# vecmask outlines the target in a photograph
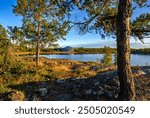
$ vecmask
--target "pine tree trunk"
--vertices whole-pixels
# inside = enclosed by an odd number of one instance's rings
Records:
[[[40,65],[39,64],[39,60],[40,48],[40,34],[41,26],[39,21],[38,23],[38,35],[37,40],[36,53],[36,66]]]
[[[127,100],[125,101],[131,100],[135,100],[135,94],[134,79],[132,75],[132,73],[130,65],[130,29],[129,25],[130,23],[130,19],[132,4],[131,0],[119,0],[118,12],[117,21],[117,52],[118,58],[117,56],[118,68],[118,73],[120,84],[120,91],[118,96],[119,100]]]

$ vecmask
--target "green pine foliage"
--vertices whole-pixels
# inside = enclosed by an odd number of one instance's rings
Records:
[[[40,35],[41,35],[40,38],[41,45],[48,45],[52,43],[52,42],[56,42],[59,39],[64,39],[64,37],[68,32],[68,31],[70,28],[68,20],[66,18],[66,14],[67,12],[63,6],[64,2],[60,2],[45,0],[29,0],[31,1],[25,0],[17,0],[17,5],[15,6],[13,11],[15,14],[23,16],[23,22],[22,26],[23,32],[24,33],[26,37],[25,38],[34,42],[36,42],[37,38],[38,28],[38,24],[39,22],[41,26]]]
[[[117,0],[72,0],[75,5],[79,8],[79,10],[83,11],[87,13],[87,16],[82,19],[83,20],[77,21],[76,20],[76,24],[80,31],[80,34],[84,34],[88,32],[90,32],[90,33],[94,31],[101,36],[102,39],[105,39],[106,36],[109,36],[115,38],[116,36],[117,29],[116,26],[117,19],[118,7],[119,1]],[[138,39],[142,41],[143,43],[143,39],[150,36],[150,14],[148,11],[147,13],[143,13],[138,16],[132,20],[130,22],[131,36],[135,38],[136,40]],[[133,4],[131,16],[133,16],[132,15],[136,9],[150,7],[148,0],[132,0]]]

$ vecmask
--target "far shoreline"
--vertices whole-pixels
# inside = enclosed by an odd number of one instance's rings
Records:
[[[40,52],[40,55],[50,55],[54,54],[58,55],[56,54],[60,55],[64,55],[77,54],[106,54],[104,53],[90,53],[86,52],[88,53],[84,53],[70,52]],[[24,55],[34,55],[37,53],[35,52],[16,52],[13,54],[17,55],[21,55],[19,56]],[[132,53],[130,54],[139,55],[150,55],[149,53]],[[112,54],[114,54],[113,52]]]

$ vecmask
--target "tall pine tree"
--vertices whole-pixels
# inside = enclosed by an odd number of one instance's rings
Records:
[[[49,44],[49,43],[57,41],[59,39],[64,39],[64,37],[67,33],[70,28],[68,20],[66,18],[67,11],[64,6],[65,6],[65,4],[64,0],[22,0],[17,0],[17,4],[14,8],[13,12],[18,15],[21,15],[23,18],[23,23],[22,28],[24,29],[24,33],[26,37],[25,39],[32,40],[30,41],[35,42],[36,46],[36,65],[38,65],[39,59],[40,50],[40,46],[44,44]]]
[[[131,20],[133,14],[137,8],[148,7],[150,7],[150,1],[146,0],[72,0],[72,3],[68,0],[68,4],[71,6],[75,5],[76,6],[82,11],[87,13],[87,15],[82,21],[75,23],[79,26],[80,32],[82,34],[93,31],[93,30],[100,34],[104,39],[106,37],[104,36],[109,36],[116,37],[117,41],[117,59],[118,73],[120,84],[119,100],[135,100],[135,96],[134,78],[133,78],[131,69],[130,64],[130,36],[140,39],[142,42],[144,38],[149,36],[150,34],[150,15],[149,13],[141,14],[139,12],[139,16],[133,20]]]

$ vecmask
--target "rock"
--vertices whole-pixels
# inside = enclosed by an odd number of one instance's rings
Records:
[[[100,91],[96,93],[99,95],[101,95],[105,92]]]
[[[87,77],[83,76],[78,77],[81,79],[87,79]]]
[[[113,94],[110,92],[108,92],[108,96],[111,98],[113,98]]]
[[[107,98],[112,99],[113,97],[113,96],[112,92],[108,91],[106,93],[105,91],[105,96],[106,94]]]
[[[109,89],[110,91],[111,87],[108,85],[104,85],[104,88],[108,90]]]
[[[76,78],[71,78],[70,80],[74,81],[78,79]]]
[[[41,99],[35,94],[34,93],[32,100],[33,101],[41,101]]]
[[[52,89],[49,93],[52,95],[57,95],[59,93],[57,91],[53,90]]]
[[[46,83],[44,82],[43,82],[38,86],[41,88],[42,88],[46,87]]]
[[[90,89],[88,90],[86,90],[85,93],[87,95],[91,95],[92,94],[92,90]]]
[[[99,89],[102,91],[104,90],[100,85]]]
[[[44,96],[47,94],[47,88],[39,88],[40,95],[43,97]]]
[[[61,79],[57,80],[56,82],[60,84],[64,84],[65,82],[65,80]]]
[[[70,94],[61,94],[56,97],[56,101],[68,101],[72,100],[73,96]]]
[[[97,82],[94,84],[95,86],[99,85],[99,82]]]
[[[94,95],[95,95],[98,93],[96,92],[91,93]]]
[[[81,101],[81,99],[79,98],[73,98],[73,101]]]

